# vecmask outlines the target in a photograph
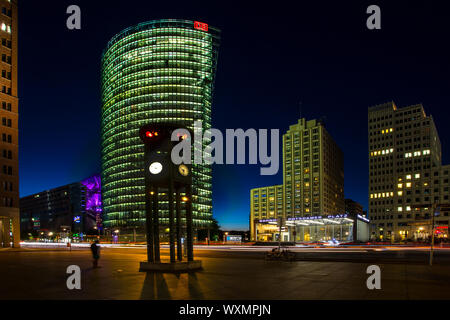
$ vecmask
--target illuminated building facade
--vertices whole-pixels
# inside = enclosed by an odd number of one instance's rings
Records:
[[[0,216],[0,247],[20,246],[19,194],[19,181],[18,148],[19,141],[18,130],[18,79],[17,75],[18,55],[18,20],[17,1],[11,0],[0,0],[0,36],[1,40],[0,51],[1,58],[0,67],[1,71],[0,84],[0,102],[1,106],[0,111],[1,122],[0,129],[1,138],[0,143]]]
[[[22,238],[24,240],[37,237],[46,239],[50,238],[55,239],[63,234],[69,235],[81,239],[84,235],[91,234],[95,235],[100,233],[102,226],[101,220],[102,216],[101,190],[100,175],[95,175],[82,181],[48,190],[24,197],[20,199],[20,218]]]
[[[172,19],[166,19],[147,22],[126,29],[115,36],[108,44],[102,59],[102,190],[105,228],[120,230],[121,234],[131,233],[132,228],[142,235],[145,222],[145,209],[143,159],[144,147],[137,133],[142,126],[151,123],[159,124],[172,123],[192,129],[196,120],[202,120],[203,130],[211,128],[211,107],[218,53],[219,39],[219,30],[200,22]],[[206,228],[210,225],[212,217],[212,187],[211,166],[202,164],[193,164],[193,220],[194,228]],[[161,224],[168,223],[167,194],[159,200],[162,206],[160,210]],[[203,147],[210,143],[205,139]]]
[[[250,196],[251,206],[250,227],[252,240],[269,241],[275,241],[279,234],[279,219],[282,218],[281,236],[283,241],[325,241],[333,239],[344,240],[353,240],[353,226],[355,222],[361,220],[366,224],[365,218],[358,220],[357,216],[345,216],[344,189],[344,168],[343,153],[332,138],[321,121],[313,120],[308,121],[304,118],[299,120],[297,124],[291,126],[283,138],[283,185],[274,186],[252,189]]]
[[[427,115],[422,105],[415,105],[399,108],[392,102],[369,108],[368,116],[369,148],[369,215],[371,222],[371,238],[389,241],[416,240],[427,240],[431,234],[432,208],[433,204],[438,204],[441,208],[439,216],[434,217],[439,237],[448,237],[449,209],[444,206],[450,204],[449,197],[449,166],[443,166],[441,162],[441,145],[435,124],[431,115]]]

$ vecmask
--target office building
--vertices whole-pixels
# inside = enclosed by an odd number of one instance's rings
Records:
[[[18,129],[18,74],[17,70],[18,60],[18,18],[17,1],[0,0],[1,13],[0,16],[0,36],[1,40],[0,51],[1,57],[0,98],[1,109],[0,110],[1,124],[0,129],[1,133],[0,148],[0,181],[0,247],[20,246],[19,198],[19,183],[18,146],[19,142]]]
[[[444,238],[448,237],[449,210],[445,207],[449,205],[449,165],[443,166],[441,156],[441,145],[436,127],[432,116],[427,114],[421,104],[400,108],[391,102],[369,108],[368,116],[369,148],[368,152],[369,160],[369,215],[371,222],[371,238],[375,240],[396,241],[410,240],[414,241],[430,239],[433,205],[441,207],[440,214],[435,217],[435,223],[439,232],[439,236]]]
[[[287,133],[283,137],[283,170],[286,210],[286,216],[323,215],[331,215],[345,212],[344,195],[344,158],[342,152],[325,128],[324,124],[320,121],[314,120],[307,121],[303,118],[296,124],[291,126]]]
[[[364,212],[363,207],[361,204],[351,199],[345,199],[345,212],[353,215],[357,215],[358,214],[365,217],[366,215]]]
[[[75,239],[84,240],[87,234],[100,234],[102,227],[102,212],[100,175],[95,175],[82,181],[55,188],[24,197],[20,199],[20,209],[22,240],[35,239],[37,238],[59,240],[66,237],[70,237]]]
[[[272,186],[252,189],[250,193],[250,221],[251,239],[255,241],[276,241],[280,234],[280,218],[281,222],[281,241],[326,241],[334,239],[342,241],[348,241],[357,240],[354,236],[354,225],[359,221],[366,225],[368,220],[361,216],[346,214],[344,198],[344,161],[342,152],[326,129],[323,121],[300,119],[297,124],[290,126],[289,130],[283,136],[283,185]]]
[[[219,39],[219,30],[202,22],[174,19],[164,19],[142,23],[124,30],[112,38],[103,54],[102,63],[102,118],[101,126],[102,148],[102,194],[104,209],[104,227],[118,229],[123,235],[136,230],[142,235],[145,223],[144,170],[143,161],[144,147],[138,133],[142,125],[172,123],[193,129],[194,121],[201,120],[204,129],[211,128],[211,107],[218,53]],[[194,228],[207,228],[212,222],[212,187],[211,166],[202,164],[193,164],[193,220]],[[160,213],[162,226],[168,222],[167,196],[162,195]],[[203,148],[210,143],[205,139]]]
[[[256,223],[255,221],[261,219],[276,219],[277,217],[284,216],[284,185],[275,185],[266,187],[256,188],[251,190],[250,207],[250,234],[252,240],[271,241],[274,237],[275,230],[273,225]],[[258,228],[258,237],[256,237],[256,228]]]

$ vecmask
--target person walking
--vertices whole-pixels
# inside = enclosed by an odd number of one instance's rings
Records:
[[[97,238],[92,244],[90,248],[93,256],[93,268],[98,268],[98,261],[100,257],[100,248],[99,241]]]

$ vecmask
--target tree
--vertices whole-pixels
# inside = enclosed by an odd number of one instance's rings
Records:
[[[217,220],[213,218],[212,218],[210,223],[209,230],[209,234],[210,240],[217,241],[219,236],[219,233],[220,225],[219,225]],[[208,228],[204,228],[206,229],[199,229],[198,232],[198,239],[201,240],[206,239],[208,236]]]

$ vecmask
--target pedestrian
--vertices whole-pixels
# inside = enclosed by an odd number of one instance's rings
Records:
[[[98,261],[100,257],[100,248],[99,241],[97,238],[92,244],[90,248],[93,256],[93,268],[98,268]]]

